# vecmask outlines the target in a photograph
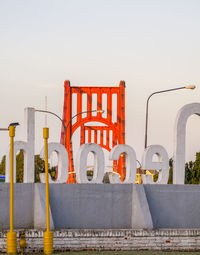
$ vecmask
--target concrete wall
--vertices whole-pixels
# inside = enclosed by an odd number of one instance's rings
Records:
[[[106,184],[60,184],[58,185],[51,185],[50,192],[51,206],[51,210],[54,223],[56,229],[69,228],[91,228],[95,229],[102,228],[131,228],[131,224],[132,216],[131,218],[132,206],[132,185],[126,185],[114,184],[116,185]]]
[[[15,227],[20,228],[31,228],[33,227],[34,205],[34,188],[35,188],[34,184],[18,184],[18,183],[14,185],[14,221]],[[0,183],[0,229],[8,229],[10,225],[9,219],[10,207],[10,185],[7,183]]]
[[[153,225],[154,228],[200,228],[200,185],[144,185],[145,192],[147,197],[148,204],[150,209],[150,213],[152,217]]]
[[[50,184],[50,211],[51,229],[141,229],[164,228],[200,228],[200,185],[143,185],[121,184]],[[46,224],[45,221],[45,184],[20,184],[18,183],[14,185],[15,194],[14,213],[14,228],[17,229],[44,229]],[[0,183],[0,199],[1,203],[0,210],[0,229],[9,229],[9,184],[5,183]]]

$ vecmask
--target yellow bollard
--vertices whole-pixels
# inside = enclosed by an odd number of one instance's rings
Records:
[[[53,233],[49,231],[45,231],[47,232],[44,232],[44,254],[52,254],[53,252]]]
[[[17,242],[16,233],[14,232],[8,232],[7,235],[7,254],[17,254]]]
[[[46,225],[47,229],[45,233],[44,231],[44,254],[52,254],[53,252],[53,234],[54,233],[50,232],[50,225],[49,208],[49,188],[48,171],[48,146],[49,130],[48,128],[44,128],[43,131],[44,144],[45,152],[45,174],[46,192]]]
[[[9,126],[10,145],[10,232],[7,233],[7,254],[16,254],[17,252],[17,241],[16,234],[17,233],[13,232],[13,207],[14,201],[13,182],[13,165],[14,147],[14,142],[15,130],[15,126]]]
[[[20,237],[19,235],[20,239],[19,244],[21,252],[21,254],[24,254],[24,250],[26,247],[27,246],[26,241],[25,233],[20,233]]]

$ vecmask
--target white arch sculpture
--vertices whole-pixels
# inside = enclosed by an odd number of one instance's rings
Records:
[[[184,184],[185,176],[185,147],[186,131],[186,127],[187,121],[190,116],[194,114],[196,114],[200,115],[200,103],[192,103],[186,105],[179,110],[176,120],[175,125],[175,132],[174,137],[175,141],[174,146],[174,152],[173,173],[173,184]]]

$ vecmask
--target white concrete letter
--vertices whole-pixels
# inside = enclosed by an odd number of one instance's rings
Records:
[[[169,160],[168,155],[165,149],[165,148],[160,145],[152,145],[148,147],[147,147],[144,152],[143,154],[142,163],[142,169],[149,170],[158,170],[159,172],[159,174],[157,182],[153,182],[152,177],[151,175],[142,175],[143,183],[146,184],[166,184],[168,183],[169,171]],[[159,162],[153,162],[152,160],[154,155],[157,155],[159,160]]]
[[[174,147],[174,153],[173,172],[173,184],[184,184],[185,182],[185,146],[186,128],[186,124],[189,117],[194,114],[200,114],[200,103],[191,103],[193,104],[188,104],[183,107],[179,110],[175,124],[175,129],[174,138],[175,142]]]
[[[118,175],[114,174],[110,175],[109,176],[110,183],[123,183],[123,184],[128,183],[134,183],[136,178],[136,156],[135,152],[132,147],[128,146],[130,145],[121,144],[119,145],[114,146],[110,152],[109,157],[110,160],[118,160],[120,156],[121,153],[125,153],[126,156],[128,160],[127,159],[126,166],[126,176],[124,181],[122,182],[121,181]]]
[[[104,175],[104,164],[105,166],[104,159],[104,154],[102,148],[98,145],[93,143],[89,143],[81,146],[79,149],[76,162],[76,168],[75,168],[77,180],[78,183],[90,183],[88,184],[95,183],[102,183]],[[94,172],[92,180],[90,182],[87,178],[87,159],[89,152],[92,152],[94,155]]]
[[[68,178],[68,155],[67,151],[63,145],[59,143],[49,143],[48,146],[48,155],[49,159],[51,155],[54,150],[57,154],[58,158],[58,173],[56,181],[53,181],[49,173],[49,183],[66,183],[66,182]],[[40,176],[41,183],[45,183],[45,173],[41,173]],[[43,159],[45,159],[44,146],[41,151],[40,156]]]

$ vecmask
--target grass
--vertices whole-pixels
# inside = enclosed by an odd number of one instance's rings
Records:
[[[178,251],[81,251],[79,252],[71,252],[53,253],[56,255],[196,255],[200,254],[200,251],[196,252]],[[41,254],[33,254],[36,255],[43,255],[43,253],[39,253]]]

